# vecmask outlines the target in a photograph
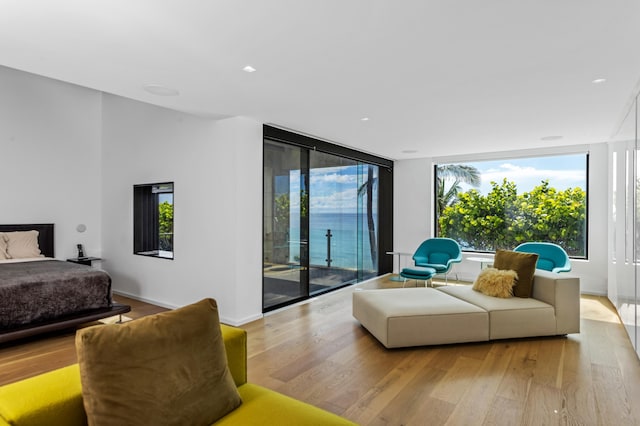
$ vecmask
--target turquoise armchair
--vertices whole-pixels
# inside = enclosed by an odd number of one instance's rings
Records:
[[[571,263],[568,255],[564,249],[557,244],[545,242],[528,242],[520,244],[513,250],[517,252],[534,253],[540,255],[535,268],[555,272],[567,272],[571,271]]]
[[[462,262],[462,252],[460,246],[455,240],[448,238],[432,238],[424,241],[417,249],[413,256],[414,261],[416,266],[436,269],[436,274],[443,274],[445,277],[445,282],[447,282],[447,276],[454,264]]]

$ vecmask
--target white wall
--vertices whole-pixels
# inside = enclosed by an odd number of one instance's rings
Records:
[[[581,277],[581,291],[585,293],[605,295],[607,291],[607,212],[608,152],[606,143],[579,147],[550,148],[546,150],[524,151],[505,153],[480,154],[469,158],[427,158],[416,160],[404,160],[395,162],[394,169],[394,250],[404,252],[412,253],[423,240],[432,236],[433,201],[431,199],[433,185],[432,180],[434,162],[453,161],[468,161],[488,159],[494,156],[543,155],[590,151],[589,182],[589,242],[589,259],[585,261],[579,260],[572,260],[572,274]],[[470,261],[465,259],[482,255],[468,253],[463,255],[464,259],[462,263],[455,266],[453,272],[458,274],[460,279],[473,281],[480,270],[480,263]],[[403,257],[403,265],[412,263],[411,256]]]
[[[232,194],[228,201],[233,201],[228,213],[235,220],[231,238],[227,247],[234,249],[228,255],[234,266],[234,278],[230,289],[233,293],[233,321],[237,324],[244,323],[262,316],[262,276],[263,264],[262,259],[263,185],[262,179],[263,169],[263,134],[262,125],[252,120],[241,118],[233,118],[217,122],[216,145],[223,161],[228,150],[225,146],[232,145],[233,163],[228,165],[232,172],[219,175],[221,179],[232,180]],[[225,267],[225,262],[219,267]]]
[[[0,223],[7,224],[32,223],[55,223],[55,256],[62,259],[77,256],[76,243],[84,244],[88,255],[101,256],[100,133],[101,93],[92,90],[6,68],[0,66],[0,166],[2,177],[0,184]],[[86,224],[87,231],[79,234],[75,228],[79,224]]]
[[[251,120],[235,118],[218,121],[196,117],[110,95],[104,95],[103,114],[102,184],[103,192],[103,267],[112,275],[114,290],[170,307],[181,306],[206,297],[218,299],[222,321],[233,324],[239,324],[261,316],[261,215],[262,125]],[[133,184],[174,181],[174,260],[133,255],[133,221],[132,214]]]
[[[394,167],[394,251],[413,253],[420,243],[426,239],[432,237],[432,219],[433,211],[431,197],[433,185],[433,166],[432,159],[423,159],[396,161]],[[410,260],[410,256],[402,258],[403,265]],[[395,263],[394,269],[398,267]]]

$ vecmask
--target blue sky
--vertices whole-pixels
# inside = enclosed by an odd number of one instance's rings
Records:
[[[578,187],[586,190],[586,165],[585,154],[540,157],[476,162],[463,162],[477,168],[481,174],[481,184],[478,190],[485,195],[491,190],[491,181],[501,182],[504,176],[515,183],[518,189],[518,193],[527,192],[540,184],[542,180],[548,179],[551,185],[559,190]],[[463,192],[471,188],[467,185],[463,185]]]
[[[158,195],[158,200],[159,204],[161,204],[166,201],[167,203],[168,201],[171,205],[173,202],[173,193],[161,193],[159,194]]]

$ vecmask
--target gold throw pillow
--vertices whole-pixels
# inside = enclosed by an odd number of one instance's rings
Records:
[[[531,297],[533,289],[533,278],[538,257],[537,254],[517,252],[505,250],[497,250],[493,264],[494,268],[502,270],[512,270],[516,271],[518,277],[515,285],[513,289],[514,296],[518,297],[527,298]]]
[[[117,425],[210,425],[241,404],[241,400],[228,367],[223,339],[220,328],[217,305],[214,299],[205,299],[199,302],[179,309],[141,318],[124,324],[100,325],[78,330],[76,337],[76,346],[80,370],[84,406],[90,426]]]

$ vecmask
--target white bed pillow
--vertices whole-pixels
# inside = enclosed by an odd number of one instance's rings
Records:
[[[7,252],[7,238],[5,234],[6,233],[0,233],[0,260],[8,259],[10,258]]]
[[[7,253],[9,257],[14,259],[38,257],[41,256],[41,252],[39,248],[38,239],[39,232],[34,230],[29,231],[24,231],[6,232],[5,235],[7,238]]]

